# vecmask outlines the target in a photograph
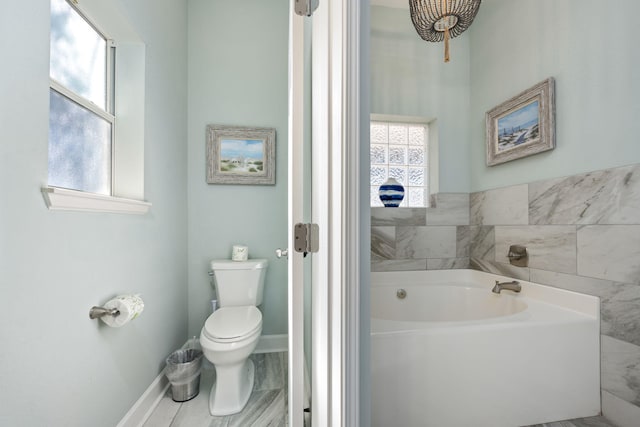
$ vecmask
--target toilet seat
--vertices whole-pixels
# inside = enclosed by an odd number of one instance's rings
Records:
[[[234,307],[223,307],[217,310],[207,319],[203,328],[203,332],[206,337],[212,341],[228,343],[240,341],[260,330],[262,326],[262,315],[259,309],[254,306],[236,306]]]

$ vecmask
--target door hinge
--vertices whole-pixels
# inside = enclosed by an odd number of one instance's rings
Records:
[[[296,252],[303,253],[305,257],[309,253],[319,252],[319,227],[317,224],[307,223],[299,223],[294,225],[294,247]]]
[[[319,0],[295,0],[295,11],[297,15],[304,16],[311,16],[317,8],[319,4]]]

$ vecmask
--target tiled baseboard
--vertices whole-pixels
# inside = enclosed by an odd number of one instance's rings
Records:
[[[253,353],[262,353],[283,352],[288,350],[288,335],[283,334],[281,335],[265,335],[261,336],[257,346]]]
[[[605,417],[619,427],[637,427],[640,419],[640,407],[634,405],[604,390],[602,392],[602,412]]]

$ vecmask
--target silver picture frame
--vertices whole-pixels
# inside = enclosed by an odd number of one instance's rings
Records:
[[[219,125],[207,125],[207,184],[275,185],[275,156],[276,134],[275,128],[247,127]]]
[[[550,150],[555,149],[555,80],[550,77],[497,106],[486,113],[486,166],[493,166]]]

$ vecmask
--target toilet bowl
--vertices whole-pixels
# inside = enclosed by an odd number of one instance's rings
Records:
[[[257,345],[262,329],[262,314],[256,306],[231,306],[220,308],[208,317],[201,331],[200,342],[205,357],[214,364],[216,372],[216,380],[211,391],[209,402],[209,408],[211,415],[218,416],[231,415],[239,412],[243,409],[250,397],[254,385],[255,368],[253,362],[248,358]]]

